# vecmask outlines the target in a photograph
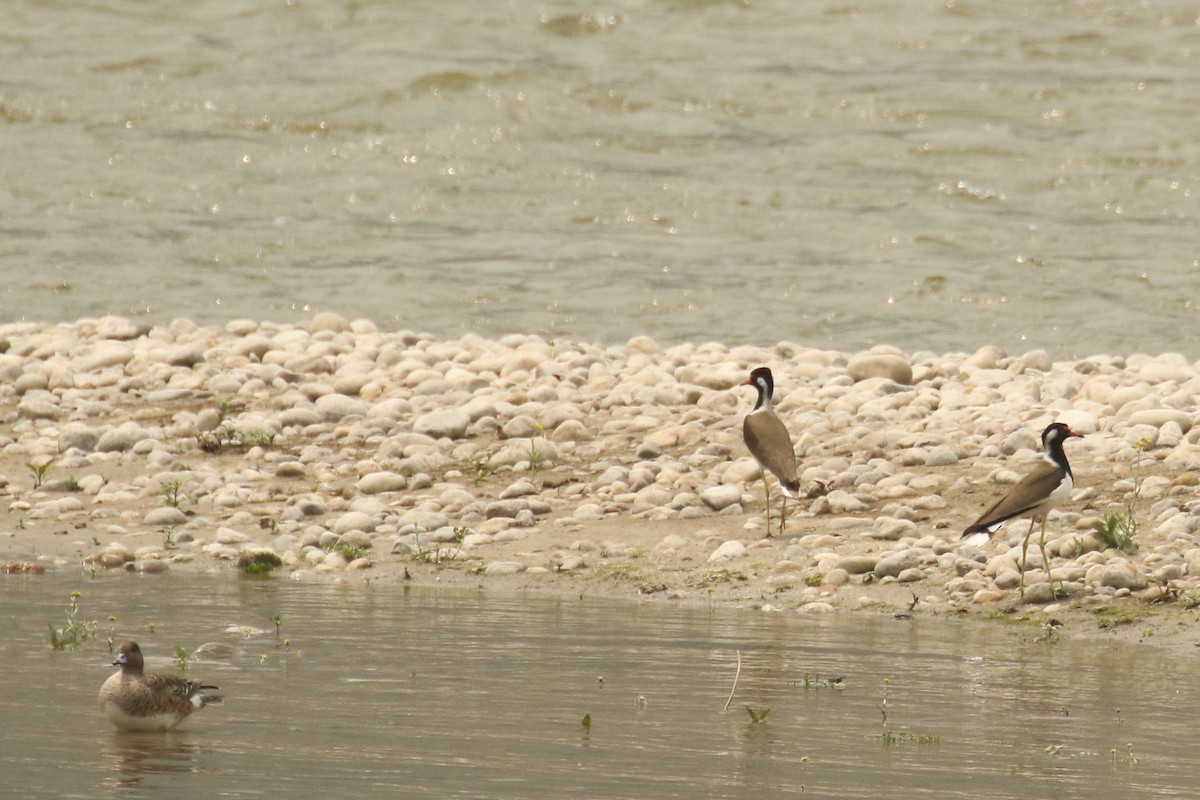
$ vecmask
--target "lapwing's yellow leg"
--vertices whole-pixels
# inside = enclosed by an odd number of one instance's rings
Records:
[[[1050,581],[1052,594],[1052,598],[1056,600],[1056,593],[1054,587],[1053,580],[1050,576],[1050,566],[1045,547],[1045,539],[1046,517],[1042,516],[1041,535],[1039,544],[1043,561],[1044,568]]]
[[[1027,551],[1030,539],[1036,522],[1036,518],[1031,518],[1031,523],[1028,531],[1023,541],[1022,556],[1020,567],[1020,581],[1019,588],[1021,600],[1024,596],[1024,575],[1027,564]]]
[[[781,492],[782,496],[780,519],[779,536],[782,537],[784,533],[784,528],[786,521],[786,506],[787,494]]]
[[[766,537],[770,538],[770,517],[769,513],[770,509],[769,484],[765,468],[762,472],[762,479],[764,487],[765,499],[766,527]]]

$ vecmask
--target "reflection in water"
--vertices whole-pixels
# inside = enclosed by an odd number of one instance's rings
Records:
[[[196,746],[187,732],[177,731],[149,733],[113,731],[101,742],[102,770],[107,774],[106,783],[116,788],[127,789],[141,788],[149,775],[162,774],[195,772],[194,757]]]

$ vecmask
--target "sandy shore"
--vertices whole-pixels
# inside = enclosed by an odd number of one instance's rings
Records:
[[[277,558],[283,579],[480,586],[488,590],[607,595],[663,602],[734,604],[783,612],[963,615],[1063,623],[1062,635],[1096,635],[1189,648],[1200,645],[1200,546],[1200,424],[1200,365],[1178,354],[1106,356],[1054,363],[1041,351],[1011,356],[991,347],[969,354],[904,353],[886,346],[854,355],[793,345],[730,348],[716,343],[663,347],[642,336],[619,346],[547,341],[531,336],[443,340],[319,313],[303,327],[238,320],[216,329],[181,320],[153,329],[116,317],[56,325],[17,323],[0,326],[0,484],[8,511],[0,528],[0,561],[11,571],[122,569],[140,573],[202,572],[235,580],[247,560]],[[1085,435],[1066,447],[1077,479],[1074,497],[1048,523],[1049,576],[1031,547],[1025,602],[1016,591],[1020,543],[1029,523],[1010,523],[990,540],[962,540],[960,531],[1039,458],[1039,432],[1056,419]],[[741,421],[755,401],[745,376],[759,364],[775,371],[777,410],[793,434],[809,498],[790,505],[786,536],[764,538],[762,481],[741,440]],[[1140,525],[1131,552],[1106,545],[1092,527],[1109,515],[1131,512]],[[1053,598],[1048,576],[1064,588]]]

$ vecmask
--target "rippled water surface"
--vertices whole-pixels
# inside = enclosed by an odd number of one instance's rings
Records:
[[[3,728],[0,767],[7,796],[25,798],[400,797],[564,798],[956,797],[997,798],[1193,796],[1200,774],[1194,755],[1193,722],[1200,699],[1200,666],[1145,647],[1071,641],[1038,642],[1039,630],[915,620],[829,618],[624,603],[378,588],[341,589],[288,582],[192,578],[102,578],[56,575],[0,580]],[[201,711],[174,734],[116,734],[98,712],[95,692],[112,669],[105,639],[111,626],[117,638],[139,638],[153,670],[172,671],[174,647],[216,642],[233,646],[226,661],[190,661],[189,674],[220,685],[227,702]],[[101,638],[71,652],[52,652],[46,630],[64,622],[70,590],[81,590],[79,620],[98,620]],[[743,664],[730,711],[723,712],[741,651]],[[756,724],[744,707],[770,712]],[[283,644],[269,618],[281,614]]]
[[[599,6],[563,1],[172,2],[12,0],[0,38],[0,124],[5,144],[0,166],[0,318],[67,319],[113,312],[157,322],[183,315],[207,323],[242,317],[291,321],[321,309],[438,334],[528,332],[610,342],[645,332],[663,341],[796,342],[851,350],[877,342],[950,352],[995,342],[1015,352],[1044,347],[1057,356],[1177,350],[1200,356],[1198,252],[1197,19],[1194,3],[1102,0],[1019,2],[619,0]]]

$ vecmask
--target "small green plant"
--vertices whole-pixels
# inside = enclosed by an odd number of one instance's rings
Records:
[[[280,638],[281,629],[283,618],[281,613],[277,612],[270,615],[269,620],[275,625],[276,631],[276,638]]]
[[[182,493],[183,487],[187,484],[187,479],[178,479],[171,481],[161,481],[160,486],[166,505],[175,508],[179,508],[183,499],[192,499],[187,495]]]
[[[338,544],[333,548],[334,552],[338,552],[348,560],[352,561],[366,556],[370,549],[369,545],[343,544]]]
[[[66,650],[73,649],[89,639],[94,638],[97,626],[97,621],[88,621],[79,619],[79,598],[83,595],[77,590],[71,592],[67,614],[66,624],[57,628],[50,624],[50,637],[53,650]]]
[[[943,741],[940,736],[916,734],[901,728],[895,728],[889,725],[889,705],[891,680],[885,677],[881,691],[881,698],[879,709],[881,713],[882,723],[880,738],[883,744],[892,745],[908,743],[927,744],[939,744]]]
[[[174,526],[167,525],[160,528],[159,532],[163,537],[163,542],[164,549],[172,549],[176,547],[176,545],[173,539],[174,531]]]
[[[255,429],[239,434],[240,442],[249,447],[260,446],[258,447],[268,448],[273,446],[276,438],[276,434],[271,432],[260,429]]]
[[[33,462],[27,462],[27,466],[33,474],[34,482],[34,488],[36,489],[41,487],[51,466],[56,462],[57,458],[51,458],[40,465]]]
[[[1057,629],[1061,626],[1057,621],[1052,620],[1045,623],[1041,626],[1043,632],[1034,639],[1035,643],[1048,644],[1056,644],[1061,640]]]
[[[891,745],[910,743],[914,743],[924,745],[936,745],[942,743],[942,737],[934,735],[915,734],[908,731],[886,728],[881,735],[881,740],[884,744]]]
[[[1133,553],[1137,551],[1136,537],[1141,527],[1141,523],[1132,513],[1132,508],[1106,515],[1099,521],[1093,523],[1093,529],[1104,543],[1106,547],[1113,548],[1129,553]]]
[[[804,677],[798,684],[805,689],[814,688],[832,688],[843,689],[846,685],[844,676],[828,677],[822,678],[819,673],[805,673]]]
[[[259,550],[241,554],[238,559],[238,566],[245,575],[252,576],[266,575],[283,565],[282,559],[275,553],[265,550]]]
[[[215,425],[211,430],[194,432],[194,436],[200,449],[205,452],[219,452],[229,447],[249,448],[256,446],[267,448],[274,446],[278,434],[262,429],[254,429],[242,432],[236,429],[228,421],[230,407],[228,403],[223,401],[218,406],[218,417]]]
[[[494,449],[483,453],[476,453],[462,458],[461,462],[464,472],[472,481],[477,486],[484,482],[492,473],[491,458],[498,452]]]
[[[457,546],[452,549],[448,548],[444,550],[436,542],[431,550],[426,550],[421,545],[419,537],[416,543],[416,549],[412,554],[412,558],[416,561],[428,564],[441,564],[443,560],[454,560],[462,550],[462,539],[456,536]],[[474,564],[467,570],[473,574],[479,574],[485,566],[481,564],[477,573],[475,570]]]
[[[748,705],[745,707],[751,719],[751,724],[756,724],[765,722],[767,717],[771,710],[769,707],[760,710],[756,710]]]
[[[187,648],[180,644],[176,644],[173,649],[174,658],[177,669],[182,675],[187,672],[189,664],[189,656]]]
[[[547,460],[547,453],[536,448],[536,439],[530,436],[529,457],[530,471],[536,475],[545,464]],[[535,429],[540,432],[544,430],[542,426],[535,424]]]
[[[75,475],[70,475],[67,480],[67,487],[70,492],[76,493],[82,490],[82,487]]]
[[[1130,467],[1133,490],[1127,494],[1123,510],[1105,516],[1099,521],[1093,524],[1093,529],[1106,546],[1130,553],[1136,552],[1138,547],[1135,539],[1143,524],[1136,516],[1135,505],[1141,490],[1141,467],[1146,451],[1152,444],[1150,440],[1143,438],[1133,443],[1134,453]]]

